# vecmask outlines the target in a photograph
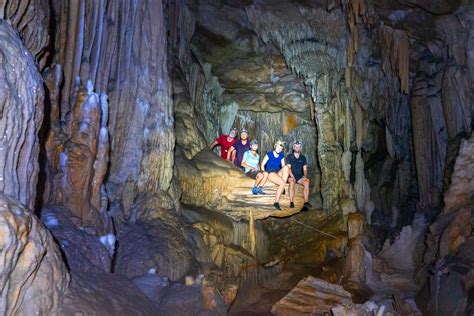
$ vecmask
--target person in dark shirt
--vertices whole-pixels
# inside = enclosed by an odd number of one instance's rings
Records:
[[[234,164],[235,165],[243,170],[245,168],[241,166],[243,156],[246,151],[250,150],[250,144],[248,140],[248,133],[246,129],[245,128],[241,128],[240,133],[240,140],[237,140],[234,144],[234,145],[230,147],[228,154],[230,159]]]
[[[228,152],[232,145],[236,142],[237,128],[231,128],[229,132],[229,135],[224,135],[224,134],[215,139],[209,146],[211,150],[217,145],[221,145],[221,158],[225,160],[229,160],[228,153]]]
[[[284,190],[285,185],[289,176],[289,168],[285,164],[285,157],[283,151],[284,147],[284,143],[281,141],[277,141],[274,146],[274,150],[267,153],[263,159],[261,165],[261,169],[265,171],[264,175],[268,174],[268,179],[272,182],[279,186],[276,193],[275,197],[274,206],[277,210],[281,210],[279,202],[280,197]]]
[[[294,196],[295,184],[303,185],[304,189],[303,191],[304,199],[304,203],[303,210],[308,210],[311,206],[308,201],[309,195],[309,189],[310,181],[307,175],[307,162],[306,158],[302,153],[302,143],[299,141],[295,141],[293,145],[293,153],[288,155],[286,158],[286,163],[289,167],[289,172],[290,174],[288,179],[289,183],[290,208],[294,208]]]

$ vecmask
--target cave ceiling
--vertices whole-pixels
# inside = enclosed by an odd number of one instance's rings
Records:
[[[283,57],[273,45],[263,43],[254,30],[247,16],[245,3],[235,4],[218,4],[214,2],[200,2],[195,12],[197,25],[191,44],[193,53],[201,63],[206,63],[210,65],[212,74],[217,77],[219,82],[225,90],[224,97],[225,102],[238,102],[240,110],[244,110],[260,112],[278,112],[284,110],[300,113],[307,112],[311,104],[311,100],[303,83],[287,66]]]

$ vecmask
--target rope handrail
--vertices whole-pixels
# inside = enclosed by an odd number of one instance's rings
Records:
[[[337,237],[328,233],[326,233],[311,226],[305,224],[292,218],[291,221],[292,221],[306,227],[316,231],[322,234],[326,235],[335,239],[337,239]]]

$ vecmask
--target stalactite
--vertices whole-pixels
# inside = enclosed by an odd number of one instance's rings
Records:
[[[383,68],[385,73],[390,72],[399,76],[400,80],[400,88],[403,93],[408,94],[409,90],[409,40],[406,31],[394,29],[388,26],[382,26],[379,33],[381,50],[383,62]]]
[[[59,61],[64,67],[64,85],[61,102],[61,116],[62,120],[65,120],[66,115],[69,111],[69,97],[72,95],[74,82],[79,74],[78,69],[78,63],[80,62],[82,54],[81,47],[82,49],[83,33],[84,31],[83,26],[84,10],[80,10],[84,4],[84,0],[79,0],[77,1],[68,2],[69,7],[65,17],[67,20],[67,28],[58,30],[61,32],[67,30],[67,34],[60,34],[60,38],[64,38],[65,42],[64,41],[65,53],[64,60]]]

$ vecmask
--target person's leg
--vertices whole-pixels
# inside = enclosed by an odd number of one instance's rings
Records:
[[[308,202],[309,194],[309,190],[310,180],[306,178],[301,178],[303,179],[299,179],[298,183],[302,185],[303,185],[304,189],[303,191],[304,199],[304,204],[302,210],[302,211],[306,211],[310,209],[312,207],[310,203]]]
[[[309,190],[310,180],[307,178],[303,178],[298,180],[298,183],[304,187],[303,191],[304,201],[306,203],[308,203],[309,195]]]
[[[264,176],[260,171],[256,176],[255,186],[259,186],[259,185],[264,177]]]
[[[281,177],[276,173],[275,172],[271,172],[269,175],[268,179],[275,184],[279,186],[276,193],[275,198],[275,203],[279,203],[279,200],[285,185],[285,183]]]
[[[280,169],[278,173],[278,175],[282,178],[285,183],[287,182],[289,175],[289,167],[286,165]]]
[[[260,184],[261,187],[263,187],[266,183],[268,181],[269,173],[265,171],[263,173],[263,178]]]
[[[289,178],[289,191],[290,203],[294,201],[294,195],[295,183],[296,183],[294,178],[292,177],[293,178]]]
[[[289,168],[287,165],[283,167],[278,171],[278,175],[282,178],[286,185],[286,183],[289,177]],[[283,188],[282,194],[285,194],[285,188]]]
[[[268,173],[264,172],[259,172],[258,171],[256,184],[257,188],[257,193],[260,194],[266,194],[263,190],[263,186],[268,178]]]

